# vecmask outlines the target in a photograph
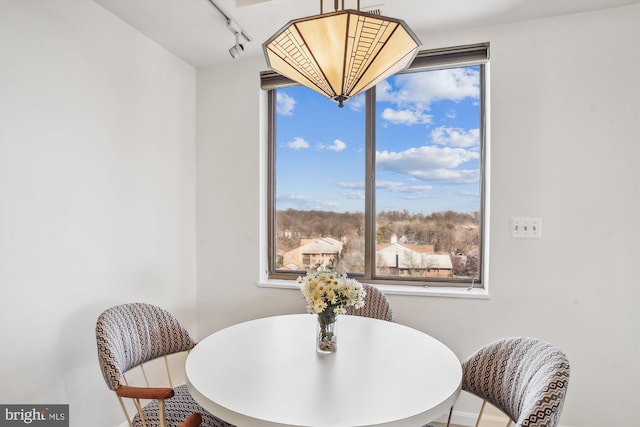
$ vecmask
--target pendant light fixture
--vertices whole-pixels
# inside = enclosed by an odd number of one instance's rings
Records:
[[[386,17],[372,13],[360,11],[360,1],[357,2],[357,10],[344,9],[344,0],[342,0],[342,9],[338,11],[338,0],[334,0],[334,12],[322,13],[322,0],[320,0],[320,14],[303,18],[292,20],[263,44],[267,65],[277,72],[334,100],[342,107],[344,102],[410,65],[421,43],[404,21]]]

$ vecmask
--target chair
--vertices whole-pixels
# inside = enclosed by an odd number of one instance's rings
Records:
[[[165,427],[172,426],[195,427],[201,422],[203,426],[214,427],[233,427],[204,410],[190,395],[185,384],[174,386],[170,369],[169,356],[188,351],[196,345],[186,329],[167,311],[154,305],[142,303],[130,303],[112,307],[104,311],[98,318],[96,326],[96,334],[99,363],[108,388],[115,391],[130,427]],[[148,371],[159,362],[165,366],[162,370],[168,385],[150,386]],[[143,386],[130,385],[128,381],[136,376],[143,377]],[[129,410],[137,412],[133,418],[129,415]]]
[[[373,318],[390,321],[394,321],[393,311],[392,311],[391,306],[387,298],[380,290],[373,286],[365,283],[363,286],[366,292],[365,299],[365,303],[364,307],[357,309],[353,306],[346,307],[346,314],[358,316],[370,317]]]
[[[483,399],[482,406],[476,423],[477,427],[487,402],[504,412],[509,418],[508,426],[514,421],[516,427],[554,427],[558,424],[568,385],[570,370],[569,361],[563,352],[550,344],[538,339],[522,337],[510,337],[493,342],[476,351],[462,365],[463,371],[462,386],[463,390]]]

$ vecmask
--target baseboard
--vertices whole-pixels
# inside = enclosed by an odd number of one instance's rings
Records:
[[[475,426],[477,418],[477,413],[471,413],[458,411],[454,410],[451,416],[451,424],[454,424],[464,426]],[[492,420],[485,425],[488,427],[504,427],[506,423],[502,422],[498,423],[497,420]],[[446,424],[448,419],[449,413],[447,412],[435,421],[441,422]],[[489,422],[489,417],[485,416],[483,419],[483,427],[484,427],[484,421]],[[495,416],[490,418],[496,418]]]
[[[451,419],[451,424],[471,427],[475,426],[477,419],[477,413],[472,413],[457,411],[454,409]],[[484,414],[482,420],[481,427],[506,427],[506,418]],[[449,415],[448,412],[434,421],[437,421],[446,424]],[[568,426],[560,424],[557,427],[568,427]]]

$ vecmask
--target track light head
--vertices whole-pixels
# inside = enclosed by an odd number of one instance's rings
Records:
[[[234,59],[240,56],[240,54],[244,51],[244,47],[243,44],[237,43],[229,49],[229,52],[232,58],[234,58]]]
[[[240,55],[244,50],[244,45],[239,42],[240,32],[238,31],[233,30],[235,37],[235,45],[230,48],[229,51],[230,54],[234,59],[240,56]],[[230,22],[227,24],[229,29],[232,29]]]

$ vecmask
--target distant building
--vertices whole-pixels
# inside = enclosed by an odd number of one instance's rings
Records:
[[[422,245],[394,243],[380,244],[376,246],[376,266],[379,274],[396,276],[427,277],[453,277],[453,266],[451,258],[448,254],[435,254],[433,245]]]
[[[342,254],[344,246],[341,241],[328,237],[323,238],[309,239],[301,239],[301,246],[284,253],[283,256],[283,265],[282,270],[306,270],[317,265],[328,265],[328,263],[339,258]]]
[[[376,262],[377,272],[382,275],[421,277],[453,277],[453,264],[449,254],[435,254],[434,245],[421,245],[405,243],[397,243],[403,239],[393,239],[393,243],[385,243],[376,245]],[[304,271],[318,265],[327,265],[332,261],[340,258],[343,254],[344,244],[338,240],[328,237],[311,239],[301,239],[301,246],[286,252],[282,256],[283,263],[281,270]]]

